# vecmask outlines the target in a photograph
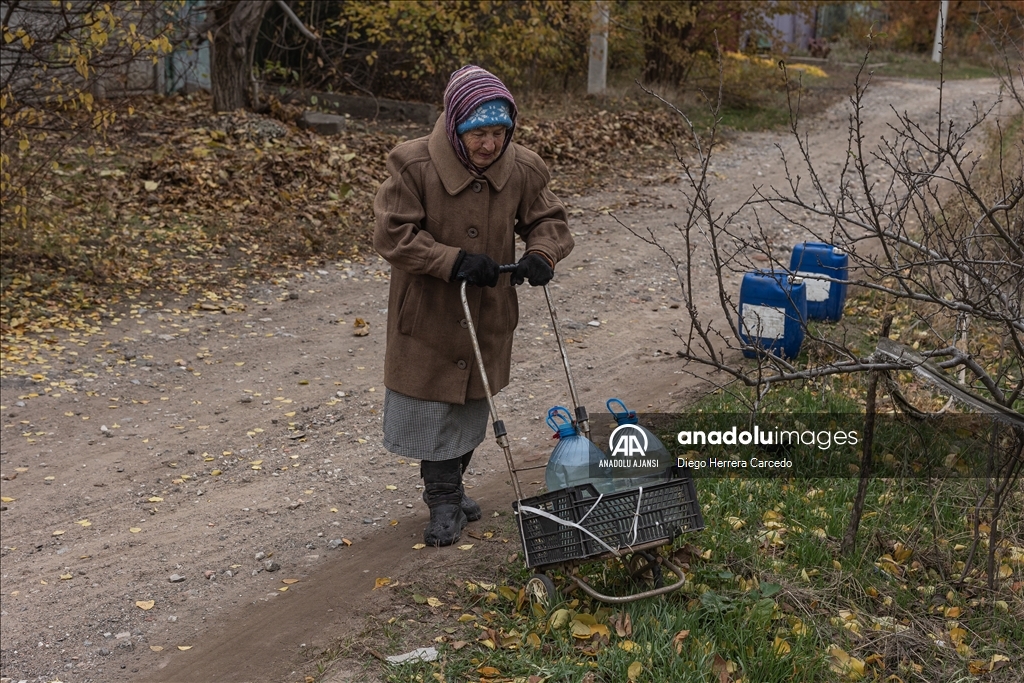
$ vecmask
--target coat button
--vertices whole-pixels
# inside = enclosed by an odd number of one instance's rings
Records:
[[[478,182],[473,182],[472,187],[473,192],[477,193],[481,192],[482,188],[482,184],[481,183],[477,181]]]
[[[458,322],[462,328],[468,328],[468,323],[466,319],[462,319]]]
[[[467,231],[467,235],[471,238],[475,238],[477,237],[479,233],[477,229],[475,228],[469,228]]]
[[[465,370],[467,366],[467,363],[463,360],[459,360],[457,363],[457,367],[461,370]]]

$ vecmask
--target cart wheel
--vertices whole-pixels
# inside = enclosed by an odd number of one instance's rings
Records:
[[[639,552],[631,555],[628,561],[628,568],[631,578],[638,583],[651,583],[655,588],[659,588],[664,585],[662,569],[654,556],[646,552]]]
[[[527,596],[531,604],[537,604],[542,606],[546,610],[558,602],[558,596],[553,581],[547,576],[543,574],[535,574],[526,582],[525,591]]]

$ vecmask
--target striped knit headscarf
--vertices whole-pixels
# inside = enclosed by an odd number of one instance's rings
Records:
[[[475,173],[481,173],[483,169],[478,168],[470,162],[468,155],[456,131],[457,126],[468,118],[480,105],[495,99],[504,99],[508,101],[512,126],[508,128],[501,153],[503,154],[512,140],[518,112],[512,95],[501,81],[488,71],[473,65],[467,65],[453,73],[446,88],[444,98],[444,107],[446,118],[446,133],[459,159],[466,168]]]

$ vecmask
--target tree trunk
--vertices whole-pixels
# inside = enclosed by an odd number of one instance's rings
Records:
[[[241,108],[252,108],[257,105],[254,79],[252,75],[252,55],[261,22],[270,0],[222,0],[211,8],[215,21],[212,31],[211,54],[211,83],[215,112],[232,111]]]

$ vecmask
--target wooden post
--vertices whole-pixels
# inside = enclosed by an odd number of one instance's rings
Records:
[[[941,0],[933,47],[932,61],[937,63],[941,61],[944,43],[944,36],[947,24],[949,4],[949,0]]]
[[[592,24],[589,57],[588,94],[593,95],[602,94],[606,88],[608,45],[608,30],[610,14],[610,8],[607,0],[593,0],[591,18]]]

